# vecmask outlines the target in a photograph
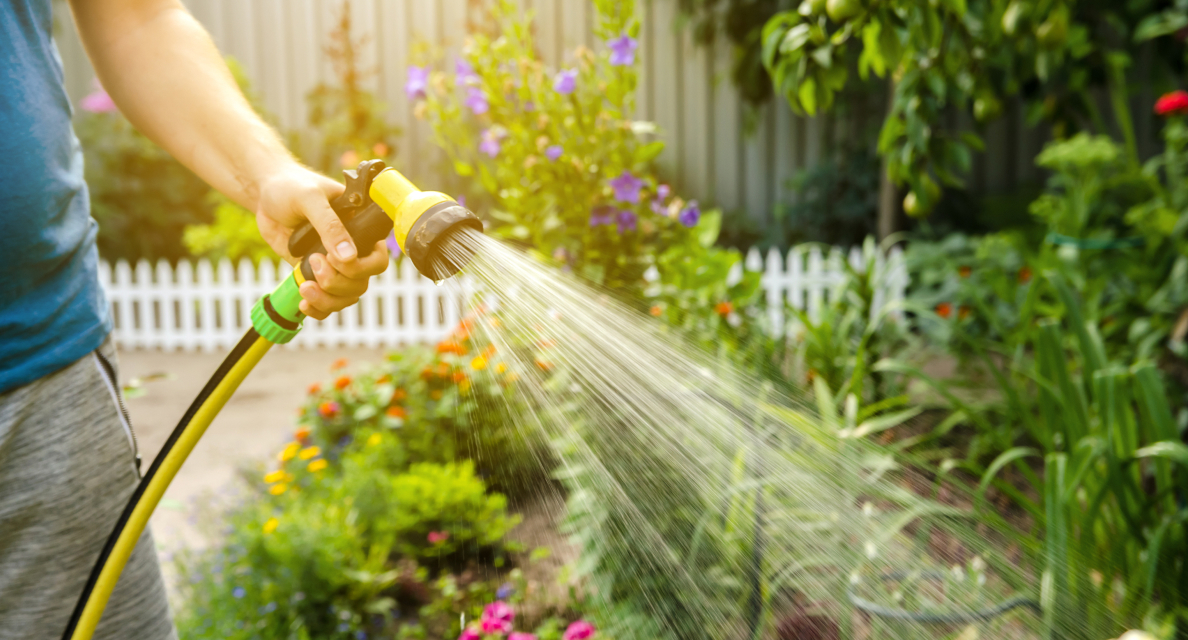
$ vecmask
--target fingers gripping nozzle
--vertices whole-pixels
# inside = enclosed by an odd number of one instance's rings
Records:
[[[361,162],[357,169],[344,171],[345,191],[330,203],[354,242],[361,258],[370,255],[376,244],[394,231],[397,242],[421,274],[434,279],[455,274],[464,265],[452,260],[437,260],[443,241],[460,228],[468,228],[482,232],[482,224],[476,216],[449,197],[439,193],[420,191],[402,175],[379,160]],[[253,326],[262,337],[276,344],[289,342],[299,332],[304,315],[298,310],[301,299],[298,285],[307,280],[316,280],[310,262],[311,255],[327,253],[322,239],[308,222],[292,234],[288,246],[290,254],[301,259],[299,267],[270,294],[260,299],[250,312]]]

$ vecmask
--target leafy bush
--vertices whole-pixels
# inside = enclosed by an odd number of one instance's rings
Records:
[[[539,58],[531,36],[530,18],[522,18],[514,3],[499,1],[492,8],[493,35],[478,32],[469,39],[451,74],[430,71],[429,67],[410,67],[407,91],[412,99],[423,99],[417,111],[427,119],[458,174],[475,179],[489,205],[491,234],[525,243],[590,281],[637,296],[653,257],[684,238],[701,216],[698,206],[673,197],[670,189],[650,173],[651,163],[664,148],[660,140],[647,141],[655,127],[632,121],[638,76],[634,65],[639,27],[629,3],[598,0],[595,34],[609,49],[598,52],[578,48],[567,67],[549,70]]]
[[[375,463],[398,472],[415,462],[445,463],[470,459],[488,483],[514,497],[529,495],[546,480],[554,462],[546,444],[530,430],[521,428],[511,417],[525,414],[525,400],[518,391],[516,381],[523,372],[517,369],[516,360],[501,354],[475,325],[479,323],[499,323],[497,316],[479,313],[465,319],[447,339],[432,347],[412,346],[390,355],[387,362],[352,376],[340,375],[324,389],[319,384],[312,387],[300,421],[313,429],[317,440],[330,448],[373,430],[390,430],[401,448]],[[543,350],[546,346],[526,342],[518,349]]]
[[[457,615],[495,598],[495,585],[470,578],[466,583],[467,598],[456,598],[458,580],[445,573],[433,583],[429,572],[465,569],[465,562],[483,558],[498,566],[505,551],[517,549],[503,539],[519,519],[506,513],[504,496],[488,493],[469,463],[413,465],[407,473],[390,473],[381,462],[400,444],[383,432],[376,432],[341,451],[333,464],[304,432],[280,453],[280,466],[255,485],[261,490],[228,515],[227,539],[220,547],[182,559],[180,563],[186,606],[177,619],[184,638],[358,638],[360,632],[392,638],[407,616],[427,606],[432,614],[419,622],[439,628],[456,627]]]
[[[911,374],[933,386],[962,419],[975,425],[983,433],[997,435],[992,461],[972,450],[970,459],[960,466],[976,474],[981,517],[988,522],[1002,522],[999,512],[988,506],[984,496],[990,485],[1011,498],[1037,525],[1030,531],[1019,531],[1012,536],[1044,573],[1043,604],[1049,637],[1103,638],[1142,624],[1144,616],[1162,604],[1162,615],[1174,617],[1185,597],[1181,576],[1188,542],[1177,522],[1188,516],[1180,499],[1187,476],[1180,466],[1188,458],[1159,374],[1149,361],[1126,367],[1109,358],[1094,323],[1082,316],[1080,303],[1067,281],[1054,272],[1047,276],[1065,306],[1065,328],[1059,320],[1043,320],[1026,344],[1028,355],[1005,353],[992,347],[977,351],[982,365],[997,383],[1000,399],[983,404],[961,399],[944,384],[906,366],[884,362],[883,370]],[[1024,462],[1032,457],[1042,461],[1042,472]],[[1014,483],[1002,477],[1007,469],[1014,471]]]

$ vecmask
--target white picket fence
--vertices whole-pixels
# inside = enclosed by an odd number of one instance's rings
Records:
[[[125,349],[224,350],[234,345],[250,325],[250,311],[257,298],[271,291],[289,272],[288,265],[262,261],[258,268],[245,259],[236,266],[226,259],[216,264],[206,260],[180,262],[176,268],[163,260],[154,267],[144,260],[134,267],[123,261],[112,264],[101,262],[100,278],[112,307],[117,345]],[[366,295],[354,306],[323,321],[306,320],[293,345],[302,347],[333,346],[393,347],[402,344],[436,341],[446,336],[460,320],[470,288],[464,280],[461,286],[438,286],[420,275],[405,258],[373,280]],[[814,315],[843,277],[841,252],[826,254],[816,247],[796,247],[785,256],[772,249],[765,258],[753,248],[745,258],[745,269],[761,272],[773,328],[782,329],[786,321],[782,301]],[[878,263],[883,284],[877,302],[902,300],[908,280],[898,248]],[[862,267],[861,253],[854,249],[847,258],[856,267]]]

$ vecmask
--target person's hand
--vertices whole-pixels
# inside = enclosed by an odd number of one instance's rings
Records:
[[[320,320],[357,302],[360,296],[366,292],[370,277],[382,273],[389,263],[389,256],[385,241],[380,241],[366,258],[359,258],[357,249],[338,216],[329,205],[329,201],[343,192],[343,185],[304,167],[295,164],[261,182],[256,217],[261,235],[276,252],[293,265],[297,265],[300,259],[289,254],[287,245],[291,233],[307,221],[313,225],[327,250],[327,255],[311,255],[310,263],[317,282],[307,281],[300,286],[300,311],[306,315]]]

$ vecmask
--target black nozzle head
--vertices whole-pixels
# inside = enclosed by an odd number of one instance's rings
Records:
[[[456,202],[448,201],[432,206],[414,222],[407,236],[404,249],[419,272],[429,278],[439,280],[451,277],[470,262],[474,249],[456,242],[448,255],[442,254],[442,249],[453,235],[465,229],[471,229],[481,233],[484,227],[477,216]]]

